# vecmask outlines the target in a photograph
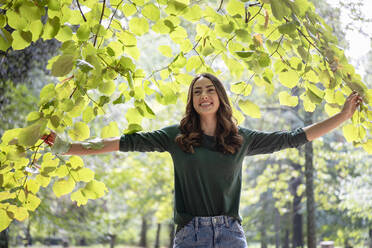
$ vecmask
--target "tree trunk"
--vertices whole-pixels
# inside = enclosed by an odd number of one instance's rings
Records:
[[[369,230],[369,248],[372,248],[372,226]]]
[[[302,247],[304,246],[303,241],[303,235],[302,220],[302,216],[299,212],[301,208],[301,202],[302,196],[298,196],[297,193],[298,186],[301,184],[301,177],[292,180],[291,185],[291,191],[294,196],[293,201],[293,211],[292,220],[293,226],[292,224],[293,231],[292,242],[292,246],[293,248]]]
[[[286,228],[285,233],[283,244],[283,248],[289,248],[289,232],[288,228]]]
[[[172,223],[169,224],[170,236],[170,240],[168,248],[169,246],[169,248],[173,248],[173,245],[175,233],[175,225]]]
[[[29,219],[28,222],[26,232],[26,236],[25,234],[26,238],[26,246],[32,246],[32,239],[30,231],[30,225],[31,223]]]
[[[147,247],[147,232],[148,226],[146,218],[143,215],[142,217],[142,222],[140,238],[139,246],[142,247]]]
[[[265,226],[266,222],[267,224],[266,217],[268,210],[267,211],[268,205],[267,192],[266,192],[261,195],[261,200],[263,203],[263,212],[264,214],[262,215],[261,222],[260,235],[261,233],[261,248],[267,248],[267,242],[266,225]]]
[[[316,236],[315,213],[315,207],[314,192],[313,175],[314,171],[313,164],[313,150],[312,143],[308,142],[305,146],[305,167],[306,189],[306,196],[307,202],[306,200],[307,214],[307,248],[316,248]],[[305,115],[305,126],[312,124],[312,113],[306,112]]]
[[[115,234],[109,234],[110,240],[110,248],[114,248],[115,247],[116,239],[117,235]]]
[[[274,224],[275,234],[275,248],[280,248],[280,214],[278,210],[276,208],[275,211],[275,220]]]
[[[158,223],[157,226],[156,238],[155,242],[155,246],[153,247],[158,248],[160,247],[160,235],[161,227],[161,223]]]
[[[0,233],[0,248],[7,248],[9,247],[9,243],[8,228],[6,229],[1,232]]]

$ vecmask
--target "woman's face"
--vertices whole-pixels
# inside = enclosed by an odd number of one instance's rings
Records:
[[[204,116],[212,114],[216,114],[220,104],[219,97],[215,87],[211,80],[205,77],[201,77],[194,83],[192,91],[193,101],[193,106],[196,111],[200,116]]]

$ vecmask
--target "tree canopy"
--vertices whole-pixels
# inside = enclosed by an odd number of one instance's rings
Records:
[[[76,201],[78,205],[87,203],[88,199],[96,199],[104,195],[107,189],[103,183],[95,179],[94,172],[84,166],[83,160],[77,156],[67,158],[52,154],[40,137],[50,129],[60,133],[66,132],[71,141],[82,141],[92,137],[89,123],[99,116],[104,115],[108,105],[124,104],[127,108],[125,115],[129,125],[121,132],[115,120],[101,130],[100,137],[105,138],[141,131],[143,118],[156,118],[156,113],[152,110],[150,102],[155,100],[164,105],[176,104],[177,99],[186,100],[188,87],[195,73],[208,72],[224,78],[222,67],[226,68],[236,81],[228,86],[237,98],[230,99],[234,106],[234,115],[241,124],[246,116],[253,118],[261,118],[260,108],[249,96],[254,88],[263,87],[268,97],[277,98],[281,105],[293,107],[300,104],[306,112],[312,112],[323,103],[328,116],[339,112],[347,96],[355,90],[364,98],[360,110],[355,112],[351,122],[343,127],[343,134],[347,141],[362,147],[368,153],[372,153],[372,140],[370,136],[372,113],[370,106],[372,99],[372,91],[363,82],[338,46],[338,42],[331,29],[315,12],[314,6],[306,0],[264,0],[256,2],[234,0],[220,1],[161,0],[157,1],[136,0],[87,1],[51,0],[39,1],[17,0],[0,0],[0,46],[2,51],[23,49],[40,39],[56,39],[62,42],[58,55],[49,60],[48,67],[60,83],[47,85],[41,90],[37,109],[27,115],[27,127],[7,130],[2,137],[0,147],[0,220],[0,230],[4,229],[15,219],[22,221],[41,204],[37,194],[40,188],[54,182],[53,190],[57,197],[71,193],[71,200]],[[169,44],[159,45],[158,50],[168,63],[159,69],[156,64],[149,73],[138,65],[141,58],[141,36],[167,37]],[[274,89],[282,89],[277,94]]]

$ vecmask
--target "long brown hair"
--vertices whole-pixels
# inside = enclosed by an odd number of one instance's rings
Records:
[[[216,149],[221,152],[227,154],[225,153],[233,154],[238,151],[242,144],[243,138],[238,132],[238,128],[236,123],[236,119],[232,116],[232,109],[230,104],[224,87],[218,78],[211,74],[207,73],[203,73],[197,75],[192,81],[189,88],[185,115],[180,122],[180,134],[175,138],[175,142],[179,145],[182,150],[189,153],[194,153],[194,147],[197,147],[201,145],[203,131],[201,130],[200,117],[193,106],[193,86],[198,79],[202,77],[208,78],[214,85],[219,98],[220,104],[216,114],[217,115],[216,138]]]

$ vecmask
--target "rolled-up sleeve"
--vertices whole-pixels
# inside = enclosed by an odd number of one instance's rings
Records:
[[[306,134],[302,128],[298,128],[291,131],[287,131],[267,132],[253,131],[249,130],[246,134],[249,141],[249,144],[247,150],[246,155],[250,155],[271,153],[277,151],[288,148],[292,148],[300,146],[308,142],[307,137],[306,139]]]
[[[148,132],[144,132],[122,135],[120,138],[119,150],[123,152],[133,151],[148,152],[163,152],[167,151],[169,146],[170,140],[169,136],[165,130],[166,129],[155,130],[157,131]]]

